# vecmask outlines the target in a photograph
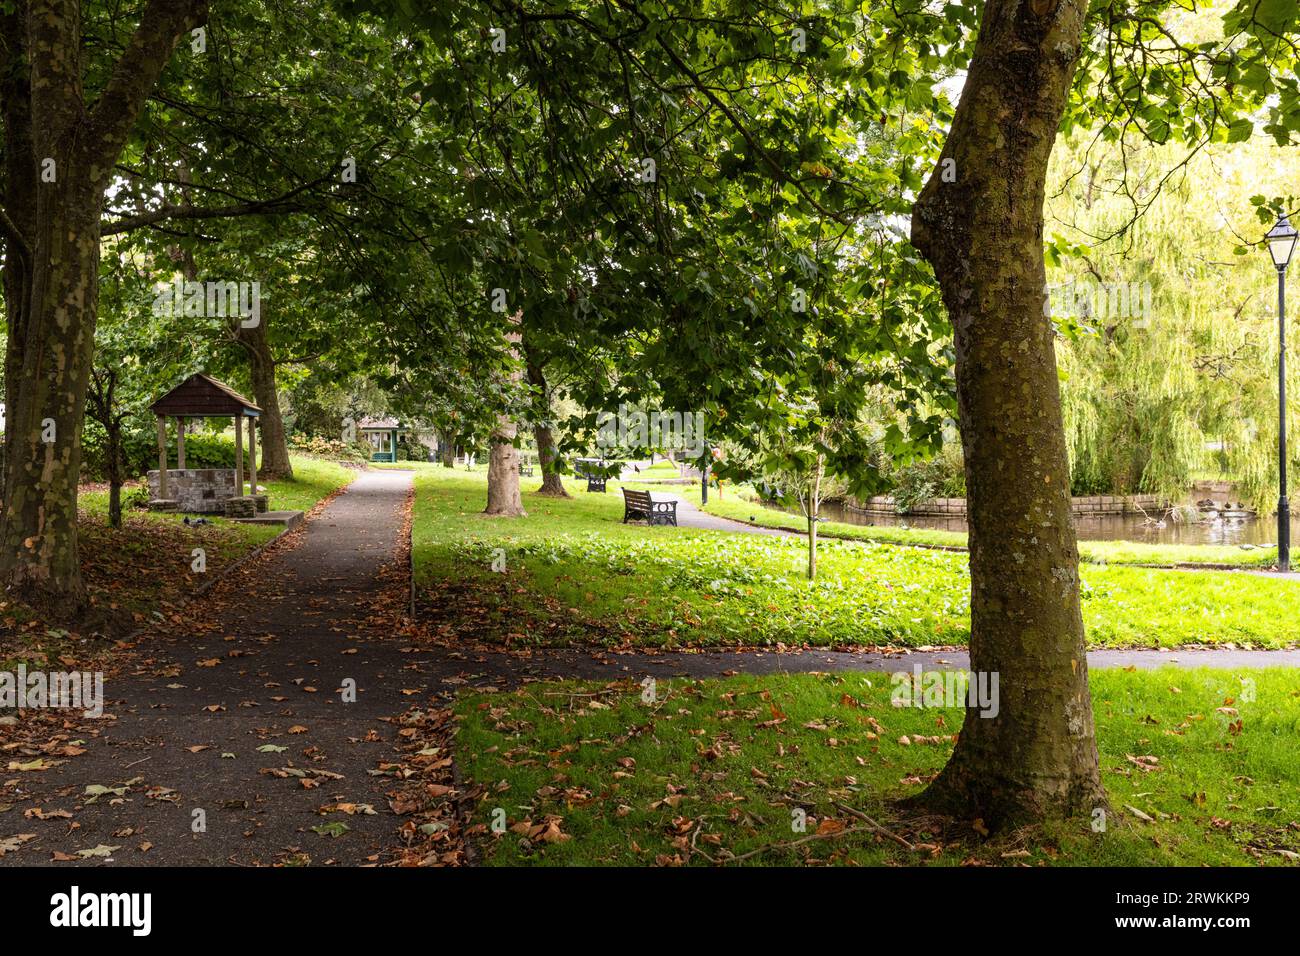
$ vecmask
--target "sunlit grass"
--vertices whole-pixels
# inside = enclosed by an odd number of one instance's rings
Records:
[[[541,480],[524,481],[527,518],[484,518],[486,487],[481,477],[431,471],[418,474],[413,538],[416,569],[421,579],[478,582],[482,598],[517,625],[521,613],[543,622],[587,620],[617,634],[609,639],[660,645],[954,645],[967,641],[969,580],[966,553],[862,542],[824,540],[816,582],[805,580],[806,544],[799,538],[621,524],[623,505],[615,485],[609,494],[586,493],[579,482],[569,482],[572,499],[553,499],[529,493]],[[1170,571],[1120,566],[1085,565],[1082,570],[1084,620],[1092,646],[1156,647],[1230,643],[1244,647],[1285,647],[1300,643],[1300,616],[1294,614],[1300,583],[1233,572]],[[555,641],[556,629],[512,627],[529,639]],[[495,555],[505,560],[505,575],[490,571]]]
[[[1286,668],[1234,672],[1167,668],[1149,672],[1100,671],[1091,674],[1103,778],[1112,807],[1102,818],[1085,818],[985,839],[972,827],[941,831],[908,821],[893,801],[918,793],[948,759],[964,716],[959,708],[894,708],[889,674],[740,676],[724,680],[658,682],[651,697],[635,677],[616,684],[532,683],[510,693],[465,694],[459,702],[458,760],[462,774],[487,789],[475,812],[484,863],[493,864],[580,865],[719,864],[751,852],[747,865],[819,862],[876,865],[955,865],[974,861],[995,865],[1295,865],[1300,848],[1300,765],[1293,753],[1300,726],[1300,677]],[[917,848],[912,850],[867,828],[846,807],[866,814]],[[792,846],[792,841],[820,832],[831,835]],[[505,823],[505,833],[493,833],[494,819]]]

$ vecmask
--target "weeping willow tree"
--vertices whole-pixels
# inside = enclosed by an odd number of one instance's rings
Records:
[[[1297,151],[1258,141],[1214,145],[1189,158],[1184,150],[1078,137],[1058,144],[1048,209],[1049,309],[1063,334],[1058,349],[1065,423],[1076,494],[1149,492],[1177,501],[1198,477],[1220,477],[1234,480],[1240,498],[1269,509],[1276,502],[1277,394],[1276,277],[1266,252],[1256,245],[1265,230],[1267,197],[1286,195],[1285,171],[1297,169]]]

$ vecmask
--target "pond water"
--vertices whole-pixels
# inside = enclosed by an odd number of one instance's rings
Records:
[[[1261,517],[1207,517],[1197,521],[1166,519],[1163,528],[1139,514],[1122,515],[1077,516],[1075,520],[1079,539],[1087,541],[1121,540],[1155,544],[1271,545],[1276,543],[1276,518],[1273,514]],[[909,515],[905,516],[864,512],[843,507],[839,502],[827,502],[822,505],[822,515],[828,520],[860,525],[922,528],[964,532],[969,529],[963,517]],[[1291,535],[1293,541],[1300,540],[1300,520],[1293,517]],[[788,510],[799,513],[797,507]]]

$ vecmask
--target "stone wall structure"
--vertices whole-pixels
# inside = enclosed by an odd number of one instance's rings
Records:
[[[1168,504],[1156,495],[1140,495],[1116,496],[1105,495],[1072,498],[1071,506],[1074,516],[1085,516],[1160,513],[1168,508]],[[937,498],[918,501],[904,513],[911,515],[944,516],[964,516],[966,512],[966,500],[962,498]],[[898,514],[894,499],[890,496],[875,496],[853,507],[857,510],[875,513]]]
[[[167,501],[174,502],[168,509],[182,512],[223,514],[225,501],[237,495],[236,473],[234,469],[208,468],[204,469],[167,469]],[[151,498],[156,500],[160,498],[159,475],[158,470],[150,470],[147,475]]]

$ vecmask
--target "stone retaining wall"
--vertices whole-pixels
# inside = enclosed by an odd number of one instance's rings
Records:
[[[174,510],[190,513],[223,513],[224,501],[236,495],[235,469],[207,469],[168,469],[168,500],[178,502]],[[150,470],[147,477],[151,498],[160,498],[158,470]]]
[[[229,518],[254,518],[257,514],[257,503],[254,496],[241,496],[239,497],[229,497],[222,502],[224,515]]]
[[[1077,516],[1114,515],[1121,514],[1162,512],[1167,506],[1159,497],[1152,495],[1133,495],[1129,496],[1098,496],[1078,497],[1072,498],[1072,512]],[[939,498],[919,501],[904,513],[912,515],[943,516],[966,516],[966,498]],[[849,503],[850,507],[873,513],[898,514],[894,500],[891,496],[875,496],[860,504]]]

